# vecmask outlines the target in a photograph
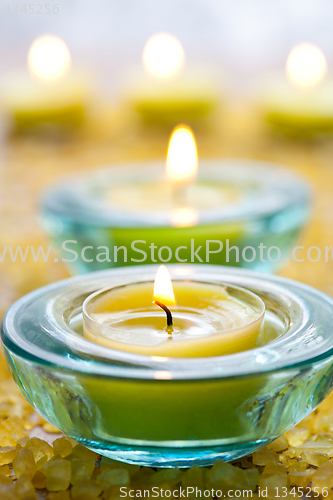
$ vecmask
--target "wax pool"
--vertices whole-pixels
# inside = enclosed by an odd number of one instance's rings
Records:
[[[148,355],[178,357],[195,357],[214,356],[247,350],[256,346],[259,341],[264,317],[264,304],[254,295],[240,289],[240,293],[249,294],[251,303],[247,303],[244,299],[230,295],[224,287],[211,284],[174,281],[174,290],[178,305],[169,307],[173,315],[173,325],[172,329],[166,327],[166,316],[152,303],[153,295],[153,283],[134,284],[112,289],[87,299],[84,314],[84,334],[86,338],[112,348]]]

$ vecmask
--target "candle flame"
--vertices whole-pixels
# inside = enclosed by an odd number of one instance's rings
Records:
[[[322,51],[315,45],[307,43],[303,43],[294,47],[289,54],[286,65],[286,72],[290,81],[300,87],[309,88],[316,86],[324,79],[327,71],[327,65],[325,57]]]
[[[191,181],[196,177],[198,166],[198,160],[197,149],[195,139],[191,129],[185,126],[180,126],[175,128],[171,136],[169,143],[167,155],[167,175],[169,179],[175,182],[182,183]]]
[[[173,35],[166,33],[158,33],[149,38],[144,48],[143,55],[143,65],[149,74],[157,78],[169,78],[179,74],[184,65],[185,59],[185,54],[182,46],[179,40]]]
[[[71,62],[71,58],[70,53],[64,41],[57,36],[49,35],[43,35],[35,40],[31,46],[28,55],[28,67],[31,74],[35,77],[44,81],[51,81],[56,80],[64,76],[70,68]]]
[[[167,269],[164,265],[161,265],[158,270],[156,274],[154,285],[154,299],[161,302],[166,305],[175,305],[175,298],[171,279],[169,273]]]

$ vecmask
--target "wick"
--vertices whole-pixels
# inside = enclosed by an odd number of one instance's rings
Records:
[[[160,302],[155,300],[153,303],[160,307],[165,311],[167,318],[167,327],[171,327],[173,326],[173,322],[172,315],[170,311],[167,306]]]

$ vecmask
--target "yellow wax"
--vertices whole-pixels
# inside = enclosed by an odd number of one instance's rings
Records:
[[[317,86],[312,88],[301,88],[288,82],[286,78],[282,79],[277,78],[274,82],[268,83],[266,89],[260,99],[262,112],[267,122],[276,130],[289,134],[310,134],[324,132],[333,130],[333,85],[332,81],[325,81]]]
[[[225,355],[254,348],[259,341],[264,317],[264,305],[251,293],[252,303],[247,303],[244,299],[229,295],[224,287],[211,284],[173,281],[176,300],[178,305],[169,307],[173,315],[173,332],[166,327],[166,314],[153,304],[153,283],[134,284],[115,288],[100,295],[92,302],[87,304],[84,319],[84,336],[90,340],[115,349],[153,356],[172,357],[199,357]]]
[[[85,117],[90,92],[87,78],[82,75],[73,73],[58,80],[49,82],[37,81],[27,74],[18,73],[12,75],[3,83],[1,91],[1,106],[6,115],[11,118],[18,129],[26,129],[44,124],[54,124],[66,126],[77,126],[81,124]]]
[[[178,123],[204,117],[209,114],[217,108],[220,100],[220,90],[212,75],[201,69],[190,69],[172,78],[159,79],[149,75],[144,75],[143,72],[134,72],[128,76],[128,83],[123,88],[124,99],[130,107],[138,113],[145,122],[156,123]]]

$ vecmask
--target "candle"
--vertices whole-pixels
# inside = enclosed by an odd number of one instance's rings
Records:
[[[167,327],[167,318],[164,310],[157,304],[152,304],[156,265],[114,269],[61,281],[35,291],[22,298],[7,311],[2,327],[2,339],[7,361],[16,382],[31,405],[60,430],[95,451],[114,459],[158,467],[208,465],[217,460],[233,460],[252,452],[272,441],[315,409],[332,388],[332,341],[333,299],[303,284],[271,275],[218,266],[177,266],[170,267],[178,311],[170,303],[171,285],[155,286],[155,302],[168,302],[175,330],[182,314],[186,297],[197,298],[196,307],[200,307],[199,288],[203,303],[210,303],[215,311],[214,298],[225,289],[230,297],[218,299],[220,312],[229,299],[233,305],[234,318],[241,319],[241,330],[252,316],[241,314],[240,300],[255,310],[262,300],[265,305],[261,342],[253,348],[244,350],[243,338],[238,337],[240,352],[219,356],[203,356],[185,357],[153,355],[113,348],[97,341],[97,336],[106,338],[109,324],[118,314],[121,335],[128,345],[132,341],[129,332],[141,337],[140,319],[144,308],[150,308],[151,324],[161,336]],[[84,336],[83,329],[87,330],[86,316],[102,309],[107,315],[107,325],[93,319],[88,325],[90,333],[93,320],[96,327],[93,341]],[[202,346],[213,337],[223,339],[223,329],[197,338]],[[179,345],[181,340],[163,338],[159,344],[167,343]],[[138,284],[147,285],[147,300],[138,288]],[[206,317],[212,311],[203,304],[201,312]],[[228,314],[224,319],[218,315],[220,326],[231,319]],[[192,337],[187,330],[185,343],[192,345]],[[111,300],[114,317],[109,316]],[[124,318],[125,308],[130,314]],[[198,312],[195,321],[199,324]],[[144,335],[152,336],[145,330]],[[185,311],[191,316],[193,311]]]
[[[135,70],[128,75],[122,89],[124,100],[128,102],[129,107],[135,110],[146,123],[176,123],[180,121],[188,121],[204,117],[217,108],[220,97],[220,91],[211,71],[202,66],[188,67],[185,60],[185,52],[179,40],[173,35],[166,33],[158,33],[149,38],[143,50],[142,61],[144,71],[140,70]]]
[[[63,261],[74,272],[83,272],[117,266],[172,262],[193,263],[199,262],[242,266],[271,271],[284,263],[307,217],[310,192],[304,182],[285,170],[274,168],[270,165],[247,161],[198,161],[195,141],[192,131],[187,127],[181,126],[176,128],[171,136],[167,156],[167,163],[134,164],[129,166],[114,167],[85,176],[80,175],[57,186],[45,193],[43,203],[44,226],[62,257]]]
[[[307,43],[303,43],[294,47],[289,54],[286,64],[286,73],[284,77],[275,77],[265,88],[261,100],[262,110],[268,123],[275,129],[291,135],[309,135],[333,130],[333,100],[332,95],[333,85],[332,80],[327,78],[327,63],[324,55],[318,46]]]
[[[86,76],[76,71],[71,68],[71,56],[67,46],[63,40],[53,35],[44,35],[33,41],[28,54],[27,63],[29,72],[19,72],[11,74],[2,83],[2,106],[7,116],[11,119],[18,130],[27,130],[32,128],[49,126],[64,127],[68,128],[82,124],[85,116],[89,91]]]
[[[86,338],[115,349],[155,356],[190,357],[214,356],[241,351],[255,347],[260,340],[264,317],[264,304],[259,298],[247,291],[235,288],[202,283],[174,281],[176,299],[168,270],[162,265],[157,273],[154,285],[154,294],[152,283],[142,283],[124,287],[116,287],[107,291],[97,292],[86,299],[83,309],[84,313],[84,334]],[[152,300],[167,313],[167,320],[152,303]]]

